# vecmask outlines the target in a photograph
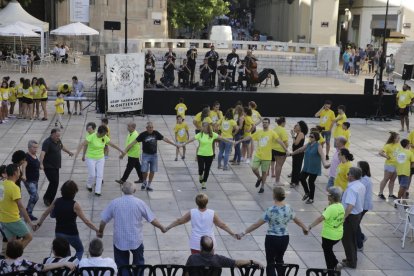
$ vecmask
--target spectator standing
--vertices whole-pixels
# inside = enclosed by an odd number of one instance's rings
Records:
[[[402,88],[402,91],[399,91],[396,96],[397,98],[397,103],[399,110],[401,125],[401,129],[400,131],[404,132],[404,121],[405,123],[407,132],[411,132],[409,130],[409,109],[410,107],[414,97],[414,93],[410,90],[408,85],[404,84]]]
[[[372,189],[372,183],[369,163],[365,161],[359,161],[357,164],[358,168],[360,168],[362,173],[361,183],[365,186],[366,190],[365,196],[364,203],[363,211],[361,215],[361,221],[364,216],[368,211],[373,210]],[[364,243],[368,238],[367,236],[363,234],[360,226],[360,224],[358,228],[357,241],[357,250],[359,251],[363,251],[363,247]]]
[[[337,259],[333,251],[333,246],[339,242],[343,236],[343,224],[345,212],[344,208],[341,202],[342,190],[338,187],[328,187],[328,198],[329,206],[323,211],[322,215],[318,218],[312,223],[308,227],[309,231],[314,227],[323,221],[323,226],[321,234],[322,238],[322,246],[324,253],[325,260],[327,269],[334,269],[338,271],[342,270],[342,265]]]
[[[79,268],[90,267],[109,267],[113,269],[114,270],[114,274],[112,275],[117,275],[117,266],[112,258],[103,258],[102,255],[104,248],[103,249],[103,244],[101,240],[97,238],[95,238],[90,242],[89,247],[89,258],[83,258],[79,263]],[[110,276],[109,272],[104,273],[99,276]],[[89,274],[84,273],[83,276],[88,276]]]
[[[40,173],[39,174],[40,166],[40,162],[37,156],[37,152],[39,145],[35,140],[30,140],[28,143],[28,151],[26,154],[26,161],[24,166],[26,178],[24,184],[30,196],[26,209],[29,216],[32,221],[36,221],[37,219],[32,213],[35,206],[39,198],[38,191],[38,184]]]
[[[127,153],[128,157],[128,162],[126,168],[122,177],[120,180],[116,180],[117,183],[122,184],[127,180],[130,174],[135,167],[135,169],[139,178],[138,183],[142,183],[143,181],[143,177],[141,169],[141,164],[139,158],[141,154],[141,147],[140,143],[136,143],[135,145],[131,147]],[[133,121],[127,124],[127,126],[128,134],[126,138],[125,145],[127,146],[137,139],[138,135],[138,133],[136,130],[136,125]]]
[[[61,186],[61,197],[53,201],[51,205],[45,210],[37,224],[37,229],[41,226],[45,219],[50,214],[52,218],[56,218],[55,235],[56,238],[62,238],[68,241],[71,246],[75,248],[76,252],[76,257],[81,261],[84,250],[82,242],[80,239],[76,221],[78,216],[87,226],[98,234],[98,228],[85,216],[81,207],[74,199],[78,191],[77,185],[73,180],[68,180]],[[71,254],[69,249],[66,255],[70,256]]]
[[[138,265],[144,264],[143,226],[142,222],[144,219],[149,222],[154,226],[165,232],[164,226],[159,223],[155,216],[146,203],[132,195],[136,192],[135,184],[126,181],[122,186],[123,195],[122,196],[111,201],[101,214],[101,220],[99,230],[99,237],[103,236],[104,230],[106,225],[110,220],[114,219],[113,239],[114,245],[114,258],[117,266],[120,267],[129,264],[129,256],[131,251],[133,258],[133,264]]]
[[[210,48],[211,50],[206,53],[205,56],[208,62],[208,67],[210,68],[209,83],[211,88],[214,88],[215,86],[216,75],[217,67],[217,63],[219,59],[219,55],[218,54],[215,50],[215,46],[211,44]]]
[[[342,266],[356,269],[357,265],[357,240],[358,228],[360,223],[363,210],[366,190],[364,185],[360,182],[361,176],[361,168],[353,167],[349,169],[348,178],[348,185],[342,197],[342,203],[345,209],[345,216],[343,228],[344,230],[342,241],[346,257],[342,262]]]
[[[84,84],[82,81],[78,80],[77,76],[73,76],[72,79],[72,88],[75,94],[74,96],[77,97],[83,97],[84,93]],[[74,115],[77,115],[77,109],[79,103],[79,115],[82,115],[82,101],[79,100],[74,102],[74,106],[75,110]]]
[[[66,152],[70,157],[73,156],[73,153],[67,149],[63,144],[61,140],[61,134],[59,128],[55,128],[51,130],[51,136],[45,140],[42,145],[42,149],[40,157],[40,169],[44,170],[44,172],[49,182],[47,189],[43,197],[44,205],[48,206],[52,203],[56,195],[58,189],[59,183],[59,171],[61,167],[61,158],[62,160],[61,151]]]
[[[128,151],[137,143],[142,142],[142,164],[141,168],[143,175],[143,182],[141,186],[141,190],[153,191],[151,184],[154,177],[155,173],[158,169],[157,141],[161,140],[176,147],[176,144],[169,139],[165,137],[159,132],[155,130],[152,122],[147,122],[146,131],[139,134],[135,141],[131,142],[125,149],[121,157],[125,156]]]

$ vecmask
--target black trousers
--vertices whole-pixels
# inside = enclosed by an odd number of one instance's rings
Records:
[[[339,242],[339,240],[332,240],[322,237],[322,246],[325,258],[327,269],[334,269],[335,267],[338,263],[338,261],[333,251],[333,246]]]
[[[213,70],[210,72],[209,79],[210,83],[210,87],[215,87],[216,83],[216,79],[217,69],[216,67],[211,67],[211,66],[209,67]]]
[[[229,66],[229,70],[231,70],[232,83],[235,83],[236,67]]]
[[[292,156],[292,170],[291,183],[293,183],[298,184],[300,180],[300,174],[302,166],[302,163],[304,158],[304,154],[297,154]]]
[[[305,172],[302,171],[300,176],[300,180],[302,185],[305,192],[305,194],[307,194],[309,195],[309,199],[314,199],[315,187],[315,181],[317,177],[317,175],[316,174],[312,174]],[[307,181],[308,178],[308,183]]]
[[[361,219],[361,214],[353,215],[355,214],[350,214],[345,220],[343,225],[344,231],[342,241],[346,257],[348,263],[351,268],[356,268],[357,264],[357,237],[358,229]]]
[[[197,155],[198,167],[199,175],[201,176],[202,174],[203,178],[202,182],[207,182],[211,166],[213,160],[213,156],[203,156]]]
[[[360,222],[358,226],[357,243],[357,248],[363,248],[363,241],[365,237],[365,236],[362,232],[362,230],[360,224],[362,223]],[[362,220],[364,216],[368,210],[363,210],[363,212],[361,213],[361,222]]]
[[[283,264],[284,262],[283,257],[288,246],[289,242],[289,235],[282,236],[266,235],[265,240],[265,249],[267,266],[266,267],[266,276],[276,276],[274,264]],[[285,275],[284,268],[277,268],[277,275]]]
[[[125,182],[128,178],[134,167],[140,180],[144,179],[141,171],[141,165],[139,159],[140,158],[128,157],[128,160],[126,168],[122,177],[121,180]]]
[[[49,184],[45,193],[43,197],[44,202],[51,203],[52,203],[56,196],[59,184],[59,169],[51,168],[44,168],[44,172],[49,182]]]
[[[189,63],[187,63],[190,70],[190,83],[193,84],[195,79],[195,70],[196,64],[195,62],[193,63],[189,61],[187,62]]]
[[[145,79],[144,78],[145,84],[149,85],[147,84],[154,84],[155,82],[155,72],[151,72],[150,74],[145,73],[144,75]]]

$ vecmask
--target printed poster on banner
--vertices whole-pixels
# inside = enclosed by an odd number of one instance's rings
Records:
[[[108,112],[125,112],[143,110],[144,73],[144,60],[145,56],[144,53],[134,53],[132,54],[106,54],[106,61],[107,87],[107,100]]]

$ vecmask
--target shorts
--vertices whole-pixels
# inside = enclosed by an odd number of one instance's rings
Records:
[[[48,101],[48,98],[42,98],[39,100],[44,101]]]
[[[179,145],[183,145],[187,142],[180,142],[176,141],[176,144]]]
[[[28,97],[23,97],[22,100],[23,103],[28,104],[33,104],[33,99],[27,98]]]
[[[401,116],[408,116],[409,112],[409,109],[410,105],[408,105],[404,108],[399,108],[398,110],[398,114]]]
[[[252,140],[246,140],[248,141],[243,141],[242,144],[245,145],[249,145],[251,141]]]
[[[396,172],[396,167],[392,165],[384,165],[384,171],[392,173]]]
[[[331,131],[322,131],[322,137],[324,137],[326,141],[326,144],[329,145],[330,145],[331,133]]]
[[[25,223],[20,219],[18,221],[14,222],[7,223],[3,222],[1,224],[3,228],[3,231],[7,239],[10,239],[17,236],[19,237],[23,237],[29,233],[31,233],[30,232]]]
[[[285,156],[286,158],[286,152],[282,152],[278,151],[272,149],[272,160],[270,161],[276,161],[275,157],[278,156]]]
[[[408,190],[410,185],[410,177],[408,176],[403,175],[399,175],[398,178],[399,183],[400,187],[401,187]]]
[[[152,172],[157,172],[158,170],[158,161],[157,154],[148,154],[142,153],[142,157],[141,172],[146,173],[149,171]]]
[[[326,187],[327,189],[334,186],[335,177],[329,177],[328,182]]]
[[[251,167],[253,168],[251,169],[257,169],[261,168],[262,173],[263,172],[267,172],[269,169],[271,164],[271,160],[262,160],[255,156],[253,159]]]

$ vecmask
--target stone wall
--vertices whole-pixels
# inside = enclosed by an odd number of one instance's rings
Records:
[[[400,48],[395,55],[396,67],[395,71],[400,74],[402,74],[404,63],[414,63],[414,41],[407,41],[402,44]]]

